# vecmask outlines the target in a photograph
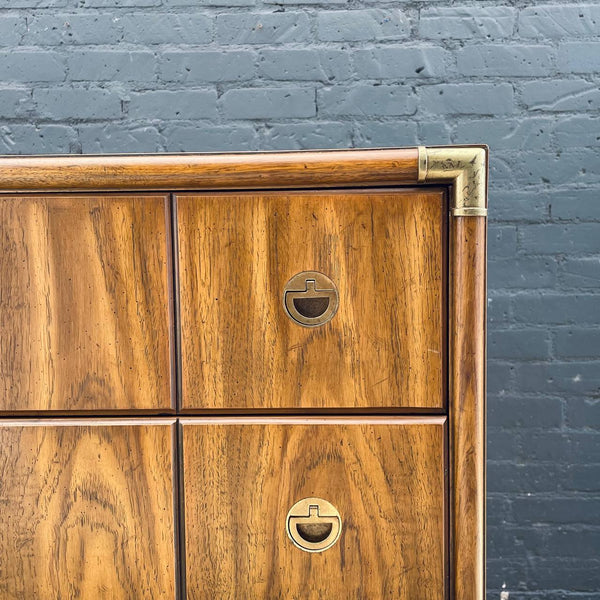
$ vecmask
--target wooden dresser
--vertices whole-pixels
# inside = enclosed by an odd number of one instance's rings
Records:
[[[485,289],[487,151],[484,146],[275,153],[22,157],[0,159],[0,599],[99,599],[484,600],[485,464]]]

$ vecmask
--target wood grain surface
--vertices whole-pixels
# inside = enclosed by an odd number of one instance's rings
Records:
[[[71,195],[67,196],[24,196],[3,198],[0,202],[0,411],[155,409],[171,409],[170,301],[167,248],[167,199],[164,195],[124,196]]]
[[[301,187],[321,187],[359,185],[396,185],[400,183],[417,183],[418,173],[418,148],[278,152],[265,153],[195,154],[188,153],[145,155],[96,155],[9,157],[0,158],[0,191],[71,191],[94,190],[116,191],[129,190],[227,189]]]
[[[183,421],[183,446],[185,491],[186,581],[188,599],[268,600],[275,598],[317,600],[442,600],[445,596],[445,543],[444,417],[431,417],[412,424],[409,418],[392,423],[318,424],[285,424],[220,422]],[[300,499],[315,496],[331,502],[338,510],[342,519],[342,533],[337,543],[323,553],[311,554],[294,547],[285,530],[287,511]]]
[[[0,421],[0,596],[3,600],[142,599],[175,598],[175,576],[172,436],[174,432],[174,424],[97,426],[91,424],[55,425],[49,420],[46,425],[12,425]]]
[[[452,301],[450,314],[451,380],[450,410],[452,507],[452,576],[454,596],[458,600],[483,600],[485,596],[485,400],[486,280],[486,219],[482,217],[457,217],[451,220],[451,287]]]
[[[187,409],[226,408],[364,408],[401,407],[440,408],[444,406],[444,263],[445,194],[440,188],[362,191],[249,193],[178,195],[177,200],[182,343],[183,407]],[[339,310],[331,322],[319,328],[305,328],[291,321],[283,310],[283,287],[298,271],[320,271],[333,280],[339,291]]]

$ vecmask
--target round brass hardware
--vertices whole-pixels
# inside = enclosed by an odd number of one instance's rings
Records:
[[[294,504],[288,513],[286,520],[286,530],[294,545],[306,552],[321,552],[333,546],[339,538],[342,527],[342,522],[338,511],[332,504],[322,498],[310,497],[301,500]]]
[[[337,288],[330,278],[320,272],[312,271],[304,271],[292,277],[284,286],[283,301],[285,312],[294,322],[306,327],[314,327],[322,325],[330,321],[337,311],[339,303]]]

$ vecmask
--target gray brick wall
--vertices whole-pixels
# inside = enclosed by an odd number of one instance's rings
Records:
[[[0,153],[211,151],[487,142],[491,148],[489,300],[489,598],[543,600],[600,598],[600,103],[600,2],[433,0],[9,0],[0,9]]]

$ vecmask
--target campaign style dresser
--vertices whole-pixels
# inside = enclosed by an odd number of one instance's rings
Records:
[[[168,599],[484,600],[485,481],[485,343],[487,150],[484,146],[273,153],[14,157],[0,157],[0,599]]]

